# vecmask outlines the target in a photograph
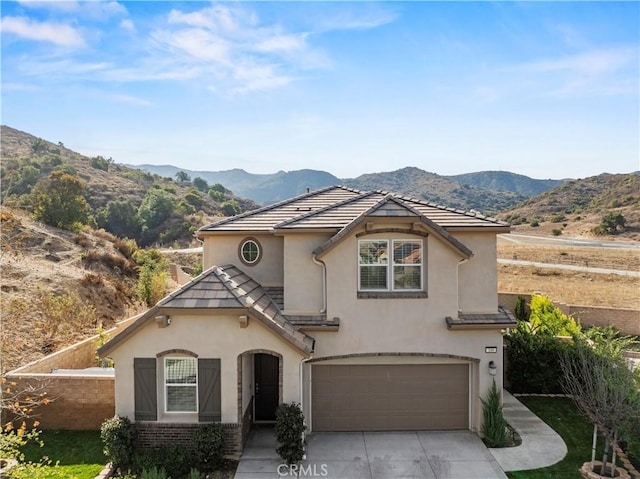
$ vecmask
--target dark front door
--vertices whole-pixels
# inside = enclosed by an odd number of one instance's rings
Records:
[[[255,421],[271,421],[275,420],[275,412],[279,402],[279,358],[268,354],[254,354],[255,394]]]

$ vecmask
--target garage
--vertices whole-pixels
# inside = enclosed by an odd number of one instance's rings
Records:
[[[373,431],[396,430],[444,430],[469,429],[469,368],[467,364],[375,364],[371,365],[312,365],[312,427],[314,431]]]

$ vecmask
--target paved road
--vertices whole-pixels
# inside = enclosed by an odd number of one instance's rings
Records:
[[[548,268],[562,270],[566,270],[587,272],[599,274],[611,274],[634,277],[640,277],[640,272],[636,271],[622,270],[588,267],[572,265],[543,263],[538,262],[504,259],[500,258],[497,260],[499,264],[509,264],[519,266],[532,266],[540,268]]]
[[[531,235],[517,234],[511,233],[509,234],[502,234],[498,235],[499,240],[520,244],[541,245],[550,245],[555,244],[572,246],[619,249],[640,250],[640,242],[634,241],[612,241],[594,240],[574,238],[560,238]]]

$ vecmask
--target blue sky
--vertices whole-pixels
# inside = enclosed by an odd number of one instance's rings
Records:
[[[2,1],[2,123],[64,145],[87,155],[103,155],[123,164],[171,164],[188,169],[213,171],[242,168],[254,174],[308,168],[326,170],[342,178],[412,166],[444,175],[484,170],[507,170],[537,178],[586,177],[604,172],[623,173],[639,170],[639,26],[640,2],[182,2],[101,2]]]

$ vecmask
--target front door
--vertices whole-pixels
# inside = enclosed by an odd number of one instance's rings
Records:
[[[275,413],[279,403],[279,358],[271,355],[258,353],[254,355],[255,411],[255,421],[274,421],[276,417]]]

